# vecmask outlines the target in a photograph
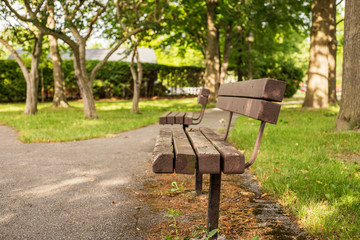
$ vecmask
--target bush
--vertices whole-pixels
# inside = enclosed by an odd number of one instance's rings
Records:
[[[141,96],[150,97],[157,95],[158,96],[166,94],[166,88],[171,87],[198,87],[204,69],[195,67],[176,67],[146,63],[143,63],[143,83],[141,87]],[[111,62],[106,63],[98,72],[93,85],[94,97],[98,99],[100,98],[123,97],[131,97],[133,93],[133,82],[128,62]],[[14,102],[25,101],[26,95],[26,83],[19,67],[15,60],[0,60],[0,102]],[[74,74],[73,60],[63,60],[63,68],[68,99],[80,98],[80,94]],[[52,66],[49,60],[42,64],[41,70],[44,81],[44,87],[47,100],[51,100],[54,92]],[[87,64],[88,73],[94,68],[99,61],[89,60]],[[41,84],[39,84],[39,99],[41,96]]]

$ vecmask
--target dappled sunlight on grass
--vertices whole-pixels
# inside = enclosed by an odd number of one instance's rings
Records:
[[[343,132],[336,132],[335,127],[335,122],[339,107],[332,106],[326,109],[314,110],[282,106],[282,108],[277,125],[267,124],[260,149],[258,158],[252,168],[265,189],[276,197],[286,208],[290,212],[298,216],[300,221],[304,227],[315,236],[322,238],[336,238],[349,239],[348,234],[355,239],[360,238],[360,222],[353,219],[360,219],[360,133],[355,131]],[[231,139],[240,149],[245,150],[245,159],[249,159],[258,130],[259,124],[244,117],[240,117],[236,123],[236,127],[231,134]]]

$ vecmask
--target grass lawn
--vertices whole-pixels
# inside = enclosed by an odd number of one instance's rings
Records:
[[[67,109],[55,109],[51,107],[51,103],[38,104],[38,114],[31,116],[27,116],[23,115],[25,104],[0,104],[0,124],[5,124],[11,126],[20,132],[18,138],[24,142],[42,142],[67,141],[109,136],[125,131],[145,126],[157,122],[160,115],[167,111],[200,111],[200,107],[195,98],[187,98],[183,99],[171,99],[140,101],[141,114],[130,114],[132,104],[131,101],[120,100],[118,101],[100,101],[96,102],[96,108],[100,119],[84,119],[83,114],[83,106],[82,102],[70,102],[71,107]]]
[[[339,109],[334,107],[324,110],[303,110],[300,105],[289,105],[282,108],[277,125],[267,124],[257,160],[251,169],[257,176],[265,190],[270,193],[284,205],[288,211],[297,216],[301,225],[305,227],[311,234],[322,239],[360,239],[360,132],[336,132],[334,128],[336,116]],[[231,135],[231,140],[241,149],[245,150],[246,160],[250,157],[260,122],[240,116]]]

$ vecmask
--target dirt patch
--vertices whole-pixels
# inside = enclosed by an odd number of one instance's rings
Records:
[[[262,239],[312,239],[296,223],[296,219],[285,213],[280,205],[275,203],[268,194],[263,192],[255,177],[248,171],[245,175],[223,175],[222,182],[219,225],[219,235],[225,235],[226,239],[250,239],[258,235]],[[208,197],[209,175],[204,175],[203,195],[196,196],[194,190],[194,176],[169,174],[160,175],[150,174],[142,191],[141,198],[149,204],[155,210],[163,212],[164,216],[162,221],[147,231],[147,239],[166,239],[166,236],[171,236],[171,240],[177,236],[181,239],[188,239],[197,233],[203,236],[204,232],[198,227],[206,227]],[[175,216],[176,222],[174,220],[171,216]]]

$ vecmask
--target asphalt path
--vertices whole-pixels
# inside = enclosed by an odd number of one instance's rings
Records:
[[[149,164],[156,137],[159,130],[159,124],[153,125],[122,133],[116,137],[95,139],[80,141],[53,143],[33,143],[25,144],[20,142],[16,139],[17,133],[8,126],[0,126],[0,239],[139,239],[143,239],[145,230],[155,224],[160,217],[136,198],[136,188],[141,185],[146,174],[150,172]],[[208,126],[216,129],[225,127],[222,119],[228,117],[224,112],[214,109],[209,109],[206,114],[201,126]]]

